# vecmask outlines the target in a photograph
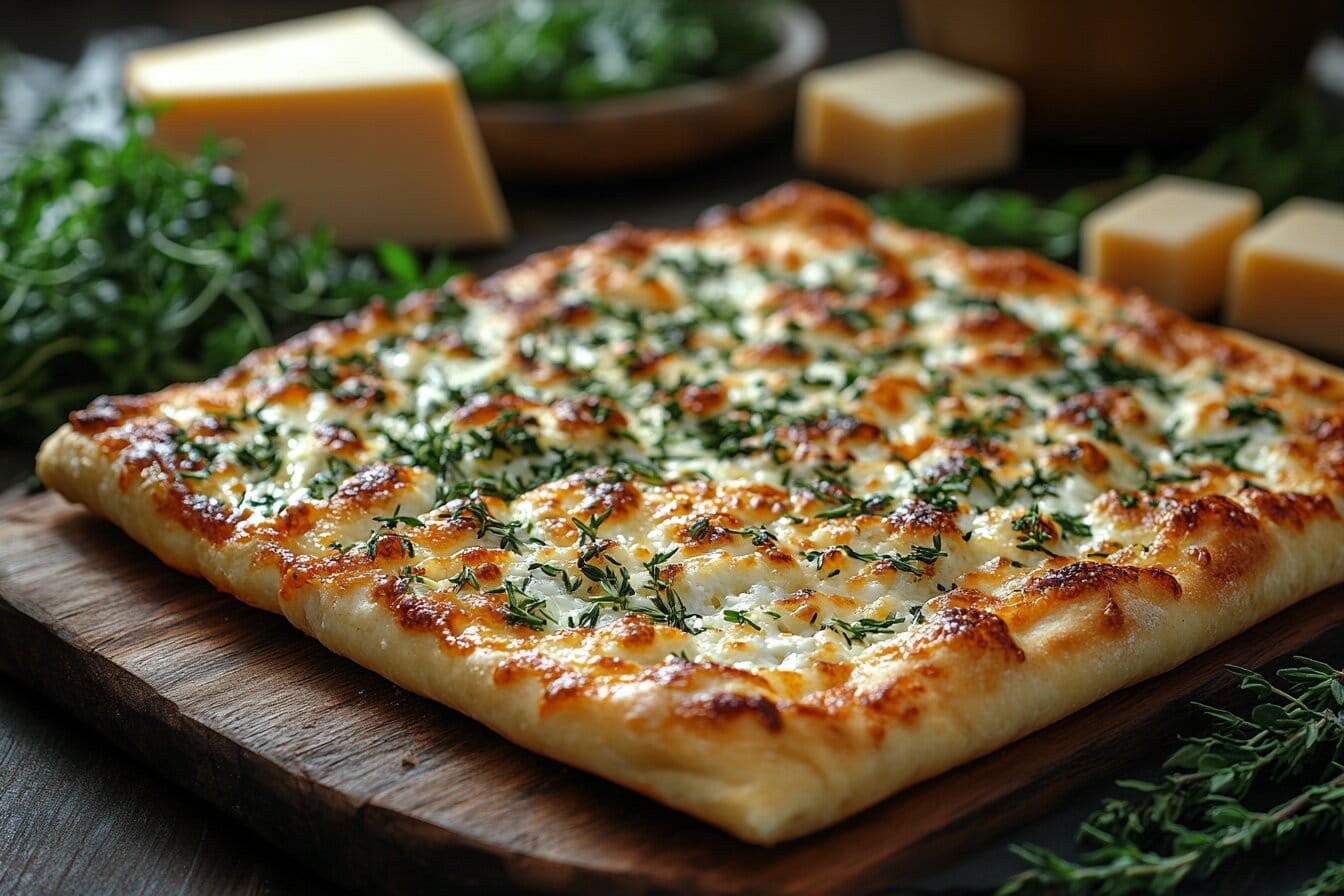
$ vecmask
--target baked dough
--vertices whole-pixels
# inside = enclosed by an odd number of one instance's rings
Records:
[[[1122,294],[1021,252],[980,250],[875,218],[856,200],[809,184],[789,184],[740,209],[715,209],[689,230],[616,229],[480,281],[469,278],[308,331],[205,383],[96,401],[45,442],[37,466],[46,485],[108,517],[169,564],[289,620],[336,652],[489,725],[510,740],[626,785],[759,844],[802,836],[1171,667],[1344,577],[1344,373],[1287,349],[1187,319],[1137,294]]]

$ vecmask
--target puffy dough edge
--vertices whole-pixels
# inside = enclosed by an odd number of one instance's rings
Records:
[[[42,443],[36,461],[36,471],[44,486],[82,505],[115,524],[167,565],[184,573],[203,578],[216,588],[258,608],[279,613],[279,564],[258,564],[257,544],[234,540],[216,545],[161,515],[162,483],[136,477],[124,489],[106,455],[93,440],[76,432],[67,423]]]
[[[714,721],[683,719],[676,711],[691,691],[673,691],[651,683],[619,685],[595,700],[572,701],[544,711],[540,684],[532,679],[498,685],[494,673],[508,653],[483,648],[452,661],[434,634],[408,631],[364,589],[334,593],[310,585],[280,604],[278,567],[256,564],[256,546],[241,541],[216,546],[159,515],[154,483],[135,478],[124,491],[93,441],[65,427],[47,440],[38,457],[38,474],[46,485],[106,517],[174,568],[200,577],[254,606],[280,612],[327,647],[406,688],[468,714],[528,749],[593,772],[710,822],[749,842],[768,845],[808,834],[883,800],[894,792],[987,753],[1087,706],[1110,693],[1165,671],[1344,577],[1344,521],[1316,517],[1300,534],[1266,524],[1273,551],[1252,573],[1233,582],[1200,575],[1193,568],[1177,576],[1184,593],[1176,602],[1151,590],[1129,590],[1121,595],[1128,620],[1120,647],[1098,652],[1097,615],[1106,592],[1080,596],[1032,625],[1007,628],[1028,659],[1012,663],[972,638],[939,641],[926,656],[884,663],[874,688],[919,674],[926,689],[926,707],[912,723],[889,725],[875,745],[872,731],[854,716],[841,721],[786,708],[775,731],[749,715]]]
[[[215,545],[159,512],[164,483],[135,477],[123,488],[108,459],[92,440],[65,426],[43,443],[37,469],[44,484],[110,520],[172,567],[203,579],[254,606],[280,612],[322,644],[406,688],[468,714],[528,749],[593,772],[730,831],[745,841],[768,845],[814,832],[912,785],[991,751],[1089,705],[1109,693],[1164,672],[1326,586],[1344,580],[1344,520],[1315,515],[1298,532],[1253,513],[1268,544],[1264,557],[1237,576],[1205,574],[1192,562],[1179,561],[1171,567],[1184,592],[1177,601],[1156,589],[1134,588],[1077,595],[1057,611],[1018,626],[1006,609],[1007,630],[1027,661],[1015,662],[974,636],[942,638],[921,655],[887,661],[866,675],[874,692],[918,676],[924,705],[914,720],[885,721],[880,739],[861,712],[838,719],[783,706],[777,731],[747,712],[724,719],[689,719],[678,713],[687,698],[724,692],[701,681],[681,690],[645,683],[620,682],[599,696],[546,708],[536,678],[499,684],[494,675],[509,653],[483,648],[452,659],[435,634],[408,631],[364,589],[334,592],[309,584],[281,603],[279,563],[263,562],[256,543],[238,539]],[[1128,622],[1118,636],[1097,628],[1102,602],[1119,597]],[[1097,650],[1100,638],[1116,637],[1115,647]]]
[[[889,724],[879,740],[858,716],[840,720],[782,707],[780,730],[771,730],[749,714],[701,726],[676,713],[688,692],[624,682],[595,700],[570,701],[546,709],[537,680],[498,684],[493,675],[506,653],[483,649],[449,662],[436,634],[408,631],[363,588],[334,593],[307,585],[281,606],[292,622],[334,651],[384,675],[402,687],[464,712],[527,748],[610,779],[720,827],[751,843],[770,845],[811,833],[872,805],[906,787],[988,753],[1123,688],[1166,671],[1344,577],[1344,520],[1316,517],[1299,533],[1264,524],[1270,555],[1252,574],[1231,581],[1191,570],[1176,576],[1183,589],[1179,599],[1153,587],[1106,589],[1073,597],[1060,610],[1010,632],[1027,659],[1018,663],[974,636],[940,641],[926,655],[883,664],[877,689],[918,676],[928,704],[911,723]],[[1119,636],[1099,631],[1104,603],[1119,598],[1128,622]],[[1117,638],[1099,651],[1099,639]]]

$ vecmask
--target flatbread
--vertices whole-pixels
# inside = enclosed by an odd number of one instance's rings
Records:
[[[802,836],[1193,656],[1344,576],[1344,373],[1293,351],[1185,318],[1145,298],[1091,282],[1024,252],[980,250],[873,217],[858,201],[800,182],[684,230],[616,229],[480,281],[471,278],[315,328],[204,383],[97,401],[46,441],[37,466],[46,485],[108,517],[165,561],[255,606],[278,612],[336,652],[481,721],[517,743],[619,782],[758,844]]]

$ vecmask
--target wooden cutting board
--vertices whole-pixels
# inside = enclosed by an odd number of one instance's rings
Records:
[[[43,692],[136,757],[236,817],[328,879],[374,892],[418,893],[472,885],[505,893],[526,889],[564,893],[859,893],[901,885],[1052,807],[1070,793],[1161,743],[1188,714],[1188,699],[1225,699],[1234,680],[1221,669],[1227,663],[1256,666],[1291,652],[1339,651],[1344,627],[1344,589],[1323,593],[1165,676],[1129,689],[1005,749],[905,792],[830,830],[772,849],[753,847],[608,782],[518,749],[471,720],[406,692],[328,651],[269,614],[252,609],[166,567],[111,526],[52,494],[23,499],[0,512],[0,668]]]

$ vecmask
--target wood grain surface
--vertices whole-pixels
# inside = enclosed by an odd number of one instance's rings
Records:
[[[56,719],[44,698],[11,687],[0,692],[0,807],[0,893],[63,896],[81,893],[139,894],[143,896],[275,896],[333,896],[332,887],[257,839],[236,821],[203,811],[197,800],[161,778],[145,774],[107,747],[105,740],[73,720]],[[92,870],[81,882],[75,875],[81,866]],[[54,885],[53,878],[63,876],[65,885]]]
[[[413,696],[321,648],[273,616],[246,607],[199,582],[169,570],[113,527],[52,494],[23,499],[0,513],[0,667],[56,700],[103,734],[254,829],[275,845],[334,880],[372,891],[394,893],[466,885],[501,891],[648,893],[854,893],[911,878],[1046,810],[1079,786],[1110,774],[1170,728],[1189,698],[1219,699],[1232,680],[1220,670],[1228,661],[1251,666],[1312,646],[1344,622],[1340,590],[1320,594],[1168,675],[1122,692],[1034,736],[897,796],[835,828],[776,849],[755,848],[598,778],[527,753],[459,714]]]

